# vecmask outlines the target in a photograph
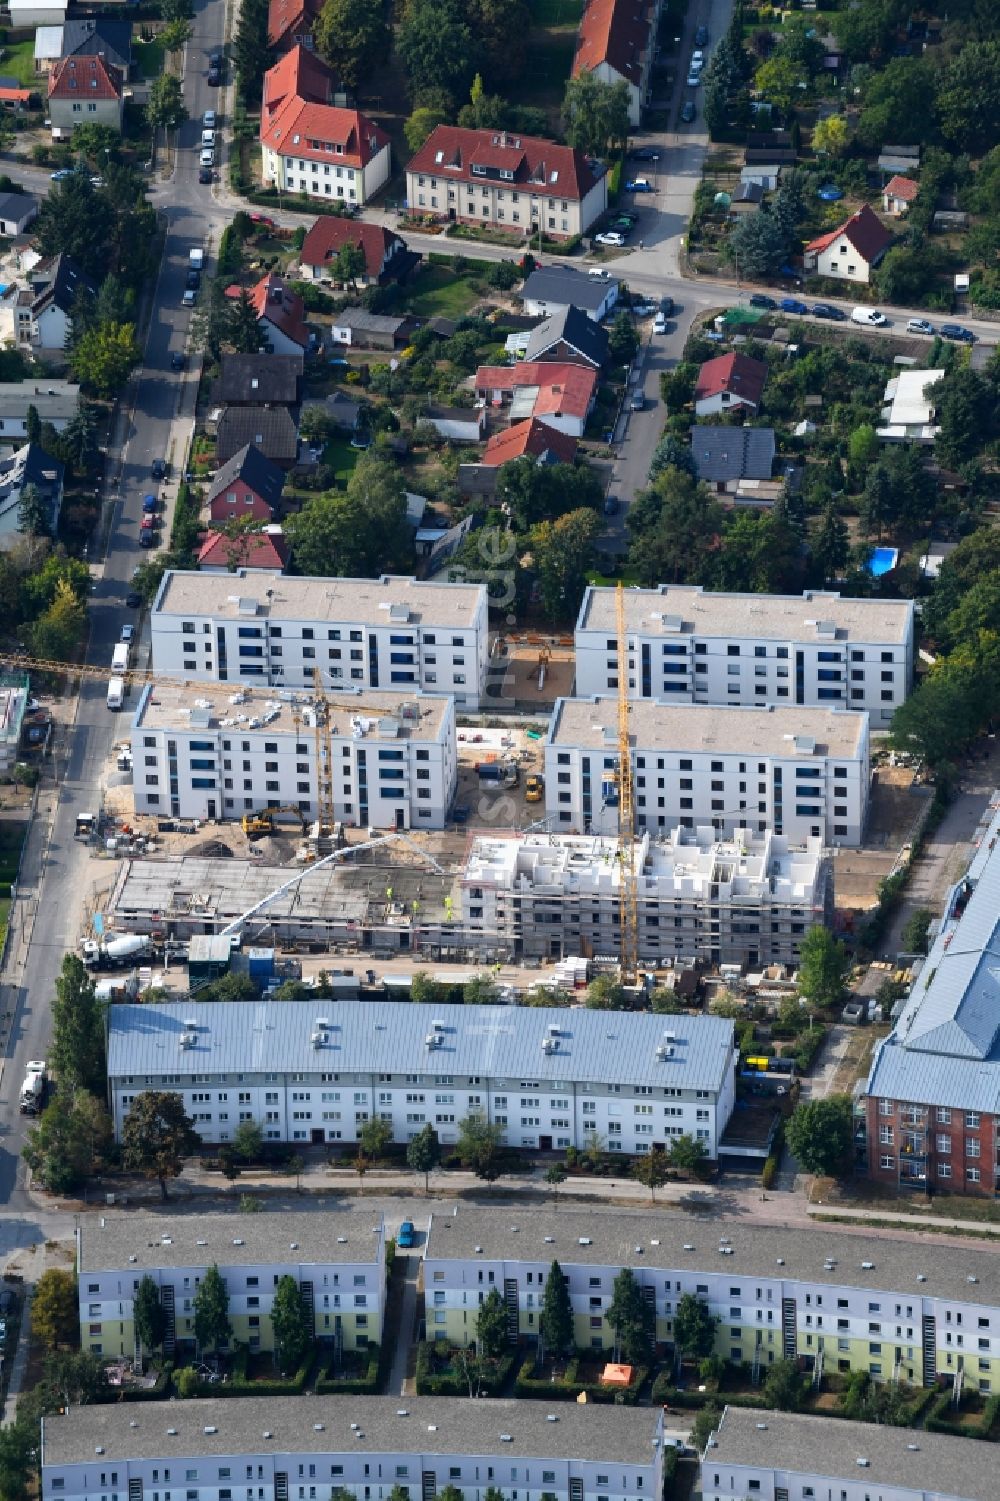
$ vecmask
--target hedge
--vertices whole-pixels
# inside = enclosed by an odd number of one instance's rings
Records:
[[[165,1399],[170,1393],[174,1364],[167,1360],[158,1374],[154,1386],[150,1388],[109,1388],[106,1402],[145,1402]]]
[[[536,1358],[534,1354],[528,1356],[519,1369],[514,1389],[516,1397],[537,1398],[575,1402],[580,1392],[585,1392],[589,1401],[600,1403],[623,1403],[631,1406],[637,1401],[639,1392],[650,1374],[648,1366],[635,1366],[628,1388],[608,1387],[599,1382],[586,1382],[578,1378],[579,1356],[572,1357],[567,1364],[565,1376],[559,1381],[531,1375],[536,1365]]]
[[[374,1394],[379,1388],[380,1358],[380,1347],[374,1343],[368,1346],[368,1366],[364,1376],[346,1377],[328,1376],[330,1361],[326,1362],[321,1368],[313,1385],[314,1392],[318,1395],[349,1395]]]
[[[304,1390],[317,1363],[318,1356],[316,1350],[311,1350],[293,1377],[251,1381],[246,1378],[247,1360],[247,1351],[243,1349],[236,1352],[233,1364],[233,1371],[228,1382],[199,1382],[195,1396],[229,1397],[260,1396],[280,1396],[300,1394]]]
[[[924,1427],[927,1431],[966,1438],[989,1440],[991,1432],[1000,1415],[1000,1396],[992,1396],[987,1400],[979,1422],[974,1427],[951,1420],[946,1415],[952,1408],[952,1397],[950,1389],[946,1389],[937,1396],[924,1422]]]
[[[432,1353],[458,1354],[457,1347],[425,1340],[420,1343],[417,1355],[415,1377],[417,1395],[469,1396],[469,1384],[464,1374],[459,1371],[435,1372],[431,1370]],[[488,1395],[496,1395],[509,1378],[516,1359],[516,1351],[510,1351],[495,1361],[482,1379],[481,1388]]]

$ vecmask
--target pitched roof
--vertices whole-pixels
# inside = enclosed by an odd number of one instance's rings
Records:
[[[271,114],[266,126],[262,118],[261,143],[281,155],[293,155],[297,158],[364,168],[389,144],[389,136],[368,117],[359,111],[304,100],[296,95],[291,95]]]
[[[588,411],[598,380],[597,371],[588,366],[554,362],[528,362],[510,366],[482,367],[475,373],[476,392],[508,392],[533,390],[537,393],[531,414],[536,417],[568,415],[584,418]]]
[[[532,456],[544,462],[573,463],[578,445],[576,439],[533,417],[514,424],[505,431],[494,435],[487,443],[481,462],[485,466],[494,467],[524,456]]]
[[[641,80],[643,55],[651,43],[649,10],[644,0],[590,0],[583,14],[572,70],[573,76],[594,70],[605,63],[621,76],[635,85]]]
[[[199,566],[223,567],[232,572],[236,567],[257,570],[284,570],[289,560],[289,548],[279,528],[258,533],[250,532],[234,541],[220,531],[211,531],[206,535],[199,551],[197,561]]]
[[[695,400],[705,399],[721,393],[727,392],[755,405],[760,401],[767,375],[767,367],[765,363],[738,353],[730,353],[709,360],[700,367],[694,391]]]
[[[691,434],[691,446],[699,480],[715,483],[746,479],[770,479],[775,449],[775,437],[773,428],[757,428],[746,426],[695,426]]]
[[[273,47],[278,46],[290,36],[298,36],[311,33],[316,18],[321,8],[320,0],[269,0],[268,15],[268,44]]]
[[[217,472],[206,497],[209,504],[240,480],[273,509],[279,504],[285,478],[284,472],[261,452],[254,444],[248,443],[231,457]]]
[[[30,100],[32,91],[18,86],[6,86],[0,82],[0,102],[12,104],[25,104]]]
[[[536,269],[525,280],[520,295],[525,302],[532,300],[553,304],[572,305],[592,311],[602,308],[610,289],[618,285],[617,278],[595,277],[571,267],[554,266]]]
[[[0,218],[5,219],[10,218],[16,220],[37,214],[39,205],[37,198],[30,194],[18,192],[5,192],[0,194]]]
[[[835,229],[807,243],[804,248],[806,253],[820,254],[843,235],[855,250],[868,264],[872,264],[886,249],[893,239],[893,235],[880,221],[868,204],[864,205]]]
[[[109,64],[101,56],[84,56],[58,59],[49,77],[48,99],[80,101],[84,97],[91,101],[120,101],[122,96],[122,74],[119,69]]]
[[[530,333],[525,348],[525,359],[529,361],[541,359],[546,350],[561,341],[566,343],[585,360],[599,368],[607,357],[608,339],[607,332],[589,318],[580,308],[570,305],[550,315]]]
[[[301,45],[296,45],[265,73],[263,85],[262,126],[266,126],[279,108],[291,97],[325,105],[331,101],[334,93],[335,75],[325,62],[314,53]]]
[[[304,366],[303,355],[293,355],[227,353],[222,356],[221,373],[213,388],[213,399],[220,404],[232,403],[262,405],[277,403],[294,404],[299,398]]]
[[[883,194],[908,202],[913,201],[917,196],[919,189],[918,184],[912,179],[898,174],[891,177],[883,189]]]
[[[28,274],[35,296],[31,310],[36,318],[52,303],[67,315],[72,312],[75,299],[81,288],[86,288],[96,297],[97,286],[66,253],[61,253],[51,259],[41,262]]]
[[[439,124],[407,165],[407,173],[439,174],[449,182],[510,181],[515,187],[535,185],[536,189],[550,189],[566,199],[581,200],[604,174],[604,164],[588,161],[583,153],[542,138],[494,130],[477,130]],[[473,165],[482,169],[474,174]]]
[[[383,226],[336,216],[321,216],[308,231],[303,242],[299,258],[302,264],[321,268],[335,258],[344,245],[352,245],[360,249],[364,257],[366,276],[374,278],[379,275],[384,261],[396,244],[405,249],[405,242],[391,230]]]
[[[273,272],[268,272],[251,290],[249,296],[260,321],[269,323],[304,349],[308,342],[303,299],[286,287],[283,279]]]
[[[248,443],[253,443],[267,457],[278,463],[294,463],[298,452],[298,438],[296,425],[287,406],[261,407],[248,407],[232,406],[225,409],[219,418],[216,440],[216,453],[220,463],[228,460]]]
[[[84,17],[76,19],[67,19],[63,25],[61,56],[65,58],[101,55],[107,63],[126,71],[131,62],[131,22],[105,17]]]

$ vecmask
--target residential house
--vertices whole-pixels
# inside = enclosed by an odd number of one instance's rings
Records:
[[[782,169],[781,165],[776,163],[766,162],[767,163],[747,165],[742,168],[740,173],[741,185],[756,185],[766,192],[772,192],[777,188]]]
[[[300,400],[304,366],[303,354],[299,352],[292,354],[252,354],[232,353],[222,354],[221,373],[213,388],[213,400],[220,405],[242,405],[251,406],[281,404],[294,405]]]
[[[512,335],[507,342],[509,348],[515,347],[520,358],[527,362],[548,362],[586,364],[598,371],[607,359],[608,333],[590,319],[584,311],[572,305],[552,314],[530,332]]]
[[[71,325],[74,303],[81,290],[85,289],[96,296],[96,285],[67,254],[62,253],[39,263],[29,273],[30,290],[19,297],[15,313],[18,345],[34,347],[63,355]]]
[[[212,523],[223,523],[239,518],[250,517],[253,521],[270,522],[280,503],[285,477],[283,470],[249,442],[218,470],[209,488],[206,501]]]
[[[911,204],[916,198],[920,188],[913,179],[896,173],[883,188],[882,195],[883,212],[898,217],[906,214]]]
[[[453,221],[478,224],[527,236],[542,231],[556,239],[584,233],[607,208],[607,177],[605,165],[585,157],[583,153],[542,138],[498,130],[478,130],[438,124],[405,169],[410,211]]]
[[[330,215],[319,218],[306,234],[299,257],[301,275],[306,279],[323,282],[340,281],[337,264],[338,254],[347,246],[360,252],[362,264],[351,280],[356,285],[375,285],[394,279],[403,271],[410,271],[418,258],[409,251],[402,237],[383,226]]]
[[[30,32],[41,26],[63,26],[66,16],[67,0],[9,0],[8,8],[10,16],[10,22],[12,30]]]
[[[329,394],[321,406],[327,418],[337,431],[351,435],[357,430],[362,410],[362,403],[353,400],[338,390]]]
[[[49,423],[59,432],[64,430],[78,412],[80,387],[73,382],[51,379],[0,383],[0,445],[21,447],[28,437],[28,412],[33,407],[41,422]]]
[[[492,436],[487,443],[481,462],[483,466],[498,467],[508,462],[524,457],[533,457],[540,466],[558,463],[572,464],[576,458],[577,444],[575,437],[536,418],[530,418],[513,424],[505,430]]]
[[[277,405],[268,407],[230,406],[224,409],[218,419],[216,434],[216,454],[219,464],[225,464],[246,446],[252,444],[267,458],[284,470],[290,470],[297,461],[299,445],[297,424],[288,406]]]
[[[587,365],[524,362],[511,366],[480,367],[475,376],[475,393],[495,409],[509,404],[509,414],[512,424],[533,417],[542,418],[549,427],[578,438],[582,437],[596,398],[598,383],[598,372]]]
[[[760,182],[752,181],[746,181],[739,184],[732,196],[728,213],[731,218],[737,218],[758,212],[764,196],[764,189]]]
[[[331,339],[334,345],[392,350],[404,346],[416,325],[409,316],[394,316],[374,314],[360,307],[348,307],[334,314],[331,330]]]
[[[123,73],[100,56],[82,56],[59,59],[50,73],[48,88],[48,109],[53,140],[59,140],[71,136],[74,129],[83,123],[104,125],[120,133],[122,126],[123,100]]]
[[[933,445],[940,429],[936,421],[936,403],[931,393],[932,387],[945,376],[944,368],[930,370],[924,369],[901,370],[886,385],[883,400],[886,404],[881,412],[882,426],[876,430],[878,438],[885,442],[909,442],[929,446]]]
[[[884,173],[887,178],[895,174],[913,177],[920,169],[921,148],[917,145],[884,144],[876,162],[878,170]]]
[[[19,529],[19,508],[23,492],[29,485],[38,492],[47,510],[48,528],[54,535],[62,502],[64,466],[36,443],[28,443],[6,457],[0,459],[0,550],[12,548],[22,535]]]
[[[86,58],[99,56],[108,65],[118,70],[123,79],[128,79],[132,63],[131,42],[132,21],[102,16],[66,20],[62,29],[62,48],[60,56],[64,58]]]
[[[367,202],[388,180],[392,164],[389,135],[360,111],[326,103],[293,91],[279,95],[275,85],[265,82],[267,104],[261,119],[262,180],[289,192],[299,192],[311,197],[342,200],[357,205]],[[298,47],[297,70],[314,74],[316,69],[303,63],[304,48]],[[286,59],[277,65],[281,89],[289,72]],[[323,66],[327,86],[332,89],[332,73]]]
[[[37,217],[39,206],[38,200],[34,195],[17,192],[0,193],[0,233],[10,238],[22,234],[30,223]]]
[[[322,0],[269,0],[268,13],[268,46],[276,51],[285,53],[290,49],[300,46],[312,48],[312,33],[315,22],[322,7]]]
[[[27,108],[35,91],[22,87],[18,78],[12,75],[0,75],[0,105],[7,107],[13,111],[20,111]]]
[[[572,72],[574,78],[584,72],[592,74],[602,83],[612,85],[624,81],[628,90],[630,126],[637,127],[641,122],[643,109],[649,101],[651,77],[660,7],[656,0],[589,0],[581,20]]]
[[[806,271],[821,276],[851,281],[860,284],[868,284],[875,269],[892,243],[893,235],[880,221],[869,205],[865,204],[838,227],[807,243],[804,248],[804,264]]]
[[[63,24],[38,26],[36,30],[33,56],[36,74],[46,74],[64,54],[62,45]]]
[[[526,313],[531,316],[546,317],[574,306],[584,311],[591,320],[599,324],[612,310],[618,299],[621,283],[609,275],[594,276],[571,267],[550,266],[536,269],[526,278],[520,293]]]
[[[426,404],[419,419],[433,426],[438,435],[453,442],[481,442],[485,437],[486,415],[485,406],[451,408],[434,404]]]
[[[240,536],[231,538],[221,531],[209,531],[203,538],[197,558],[198,568],[205,573],[222,574],[245,570],[280,575],[287,566],[290,554],[280,526],[268,526],[257,532],[248,532]]]
[[[767,376],[767,364],[739,353],[729,353],[707,361],[700,367],[694,390],[695,413],[699,416],[712,415],[740,408],[755,414],[759,407]]]
[[[266,72],[263,83],[262,110],[262,126],[269,126],[290,99],[297,98],[316,104],[346,107],[347,100],[332,69],[316,54],[300,45],[295,47]]]
[[[743,480],[770,480],[775,450],[775,434],[772,428],[720,426],[694,426],[691,435],[691,448],[699,480],[713,487],[721,494],[733,489]]]
[[[289,288],[276,272],[269,272],[249,291],[249,298],[256,311],[262,336],[262,345],[267,345],[273,353],[280,355],[302,354],[310,345],[310,336],[306,323],[303,299]],[[227,287],[227,296],[236,300],[241,294],[241,287]]]

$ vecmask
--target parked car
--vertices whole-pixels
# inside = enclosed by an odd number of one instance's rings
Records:
[[[139,543],[142,548],[151,548],[156,545],[156,538],[155,533],[151,530],[141,530],[139,537]]]
[[[125,601],[126,607],[131,608],[140,608],[142,601],[141,595],[135,589],[128,592]]]
[[[820,302],[813,305],[812,310],[813,316],[836,321],[843,321],[846,317],[842,310],[834,305]]]
[[[156,512],[157,508],[156,496],[148,494],[143,497],[142,508],[143,515],[151,515]]]
[[[959,341],[971,344],[975,342],[975,336],[972,331],[959,324],[943,323],[940,327],[939,331],[942,336],[951,340]]]
[[[619,217],[608,226],[608,231],[620,234],[627,239],[631,233],[634,226],[633,222]]]
[[[617,497],[609,495],[604,501],[603,510],[604,515],[609,517],[618,514],[620,504]]]
[[[210,168],[214,166],[215,156],[213,147],[206,147],[201,150],[199,161],[200,168]]]
[[[707,45],[709,39],[709,33],[706,26],[700,25],[696,30],[694,39],[696,47],[703,48]]]
[[[156,519],[154,515],[150,514],[144,514],[141,523],[141,532],[151,532],[156,526]]]
[[[184,369],[185,362],[185,358],[183,353],[175,351],[171,356],[171,369],[175,371],[180,371]]]
[[[415,1243],[414,1226],[412,1221],[405,1220],[401,1223],[396,1242],[399,1249],[409,1249],[413,1247]]]
[[[621,210],[617,214],[614,227],[619,223],[625,223],[632,229],[638,222],[638,213]]]
[[[128,644],[132,641],[134,633],[134,627],[131,623],[121,626],[120,639],[121,643]]]
[[[215,132],[214,128],[207,128],[202,130],[201,143],[203,148],[214,148],[216,143],[215,140]]]
[[[799,300],[791,297],[781,298],[779,306],[781,310],[786,312],[803,315],[809,312],[806,304]]]
[[[927,319],[921,318],[914,318],[907,321],[906,328],[908,332],[926,335],[932,335],[935,331],[933,326]]]
[[[170,464],[167,460],[160,458],[152,460],[151,469],[151,473],[154,479],[158,480],[162,480],[169,476],[171,468]]]
[[[658,160],[659,154],[655,148],[649,146],[633,147],[629,152],[629,156],[636,160],[645,161],[651,161]]]
[[[215,109],[209,109],[204,112],[202,124],[204,128],[214,130],[216,127],[217,117]]]
[[[749,299],[749,305],[756,308],[774,310],[778,305],[775,299],[765,294],[752,294]]]
[[[188,288],[184,292],[182,298],[182,305],[186,307],[194,307],[197,300],[197,292],[193,289]]]
[[[636,318],[644,318],[654,316],[657,311],[657,305],[643,301],[632,305],[631,311]]]
[[[667,322],[666,317],[662,311],[656,314],[653,326],[653,332],[656,334],[665,334],[667,327]]]
[[[73,175],[73,169],[67,168],[62,168],[50,174],[50,180],[56,182],[61,181]]]
[[[619,248],[625,246],[625,237],[621,232],[609,230],[598,234],[594,237],[594,243],[600,245]]]
[[[698,71],[700,72],[704,65],[704,52],[700,49],[696,49],[692,54],[689,71],[693,72]]]
[[[700,84],[701,81],[699,72],[689,72],[686,81],[687,88],[697,88]]]
[[[200,289],[201,273],[197,268],[192,268],[187,272],[186,281],[186,286],[191,289],[196,290]]]
[[[851,320],[864,326],[882,326],[888,323],[886,316],[876,309],[864,307],[855,307],[851,314]]]
[[[198,180],[200,184],[211,184],[214,180],[214,172],[212,168],[201,166],[199,169]]]
[[[652,193],[655,191],[651,183],[646,179],[641,177],[626,181],[625,185],[626,191],[639,194]]]
[[[683,123],[690,123],[695,119],[696,111],[695,103],[691,100],[686,100],[682,106],[680,114],[680,118]]]
[[[640,391],[636,391],[631,396],[629,402],[630,409],[634,412],[643,411],[645,404],[644,394]]]
[[[675,303],[673,297],[666,295],[660,298],[659,306],[659,310],[665,317],[669,317],[673,315],[675,311]]]

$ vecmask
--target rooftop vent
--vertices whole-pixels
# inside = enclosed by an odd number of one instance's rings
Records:
[[[264,1430],[262,1436],[266,1440],[272,1439],[273,1435],[270,1430]]]
[[[917,1274],[917,1282],[926,1282],[926,1275],[921,1273],[922,1274]]]
[[[776,1265],[782,1266],[785,1264],[783,1256],[776,1259]]]
[[[166,1431],[169,1436],[177,1436],[177,1429],[174,1427],[169,1427]]]
[[[554,1423],[558,1422],[558,1416],[555,1414],[547,1414],[546,1421],[550,1423]]]
[[[427,1432],[436,1432],[438,1425],[436,1424],[427,1424]]]
[[[974,1284],[978,1282],[978,1276],[971,1274],[967,1276],[967,1283]]]
[[[690,1243],[685,1243],[682,1248],[686,1251],[693,1251],[696,1249],[694,1245]]]
[[[105,1451],[103,1446],[97,1445],[99,1446],[95,1446],[95,1454],[99,1455],[103,1455]]]
[[[240,1238],[235,1238],[233,1241],[233,1245],[239,1247],[244,1245],[245,1243],[244,1239]]]
[[[296,1251],[299,1247],[299,1243],[295,1242],[291,1242],[289,1248]]]
[[[409,1416],[409,1410],[405,1409],[397,1409],[396,1415],[400,1417],[405,1417]]]
[[[578,1244],[585,1246],[590,1245],[592,1241],[590,1237],[579,1237]]]
[[[313,1426],[314,1431],[318,1432],[322,1432],[324,1428],[324,1424],[320,1423],[315,1423]]]
[[[548,1235],[544,1237],[544,1243],[549,1244],[554,1243],[554,1237]]]
[[[858,1457],[855,1464],[859,1467],[867,1468],[870,1462],[866,1457]]]
[[[654,1247],[658,1247],[660,1245],[660,1241],[657,1237],[650,1240],[650,1245]]]
[[[501,1433],[499,1436],[501,1442],[506,1443],[512,1443],[512,1435],[508,1434]]]
[[[212,1435],[217,1433],[217,1427],[214,1425],[205,1425],[202,1432],[206,1435]]]
[[[861,1268],[864,1270],[871,1270],[875,1269],[875,1263],[871,1261],[863,1261],[861,1264]]]
[[[759,1430],[766,1430],[768,1426],[766,1422],[761,1421],[756,1423],[756,1428]]]

